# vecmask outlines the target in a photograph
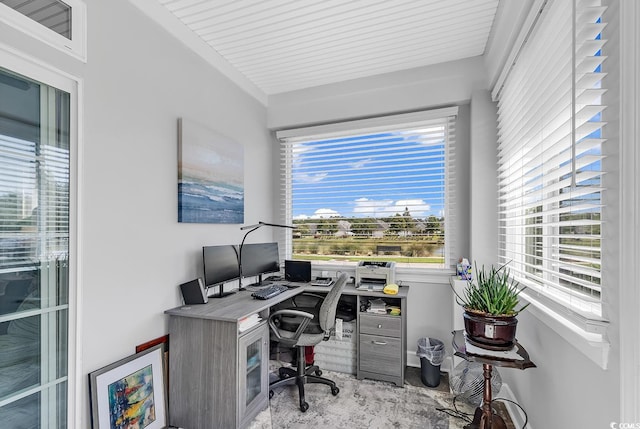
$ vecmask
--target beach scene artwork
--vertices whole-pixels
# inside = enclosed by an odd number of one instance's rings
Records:
[[[240,224],[244,223],[244,149],[242,145],[229,138],[192,121],[181,118],[179,122],[178,197],[178,221],[188,223],[217,223]]]
[[[126,429],[137,428],[141,429],[148,426],[156,420],[153,386],[153,379],[152,366],[149,365],[129,375],[110,384],[108,388],[109,411],[110,421],[110,429]]]

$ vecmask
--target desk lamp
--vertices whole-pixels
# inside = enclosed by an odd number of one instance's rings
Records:
[[[297,227],[290,225],[285,225],[269,223],[259,221],[257,224],[249,225],[241,227],[240,230],[248,230],[245,234],[240,245],[238,250],[239,272],[239,290],[244,290],[242,283],[243,276],[242,273],[242,252],[243,246],[248,235],[252,232],[262,227],[263,226],[267,226],[281,228],[287,228],[294,229]]]

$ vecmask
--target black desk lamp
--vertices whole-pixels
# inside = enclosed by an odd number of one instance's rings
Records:
[[[285,225],[269,223],[260,221],[256,224],[241,227],[240,230],[248,230],[245,234],[240,245],[238,250],[239,272],[239,290],[244,290],[242,283],[243,274],[242,269],[242,252],[243,246],[248,235],[252,232],[264,226],[295,229],[295,226],[289,225]]]

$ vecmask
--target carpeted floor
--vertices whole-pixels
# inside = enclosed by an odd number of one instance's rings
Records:
[[[453,398],[448,389],[445,375],[440,386],[436,388],[429,388],[416,381],[415,369],[409,368],[404,388],[397,387],[391,383],[368,380],[357,380],[354,375],[329,371],[324,371],[322,376],[335,380],[341,391],[337,396],[331,395],[329,387],[321,384],[305,385],[306,400],[309,404],[309,410],[303,414],[298,407],[297,387],[292,386],[276,389],[269,407],[258,415],[249,429],[267,429],[320,428],[330,429],[343,427],[354,428],[386,429],[390,428],[415,429],[460,429],[469,422],[451,416],[439,409],[454,410]],[[458,410],[471,414],[474,408],[466,404],[456,402]],[[420,381],[418,368],[417,380]]]

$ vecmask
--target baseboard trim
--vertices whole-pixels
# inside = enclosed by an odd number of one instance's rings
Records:
[[[516,428],[524,428],[525,421],[527,420],[525,415],[523,411],[517,406],[514,403],[506,401],[501,401],[505,406],[513,423]],[[495,399],[503,398],[520,404],[513,392],[510,388],[508,384],[503,383],[499,392]],[[527,421],[526,429],[534,429],[528,421]]]

